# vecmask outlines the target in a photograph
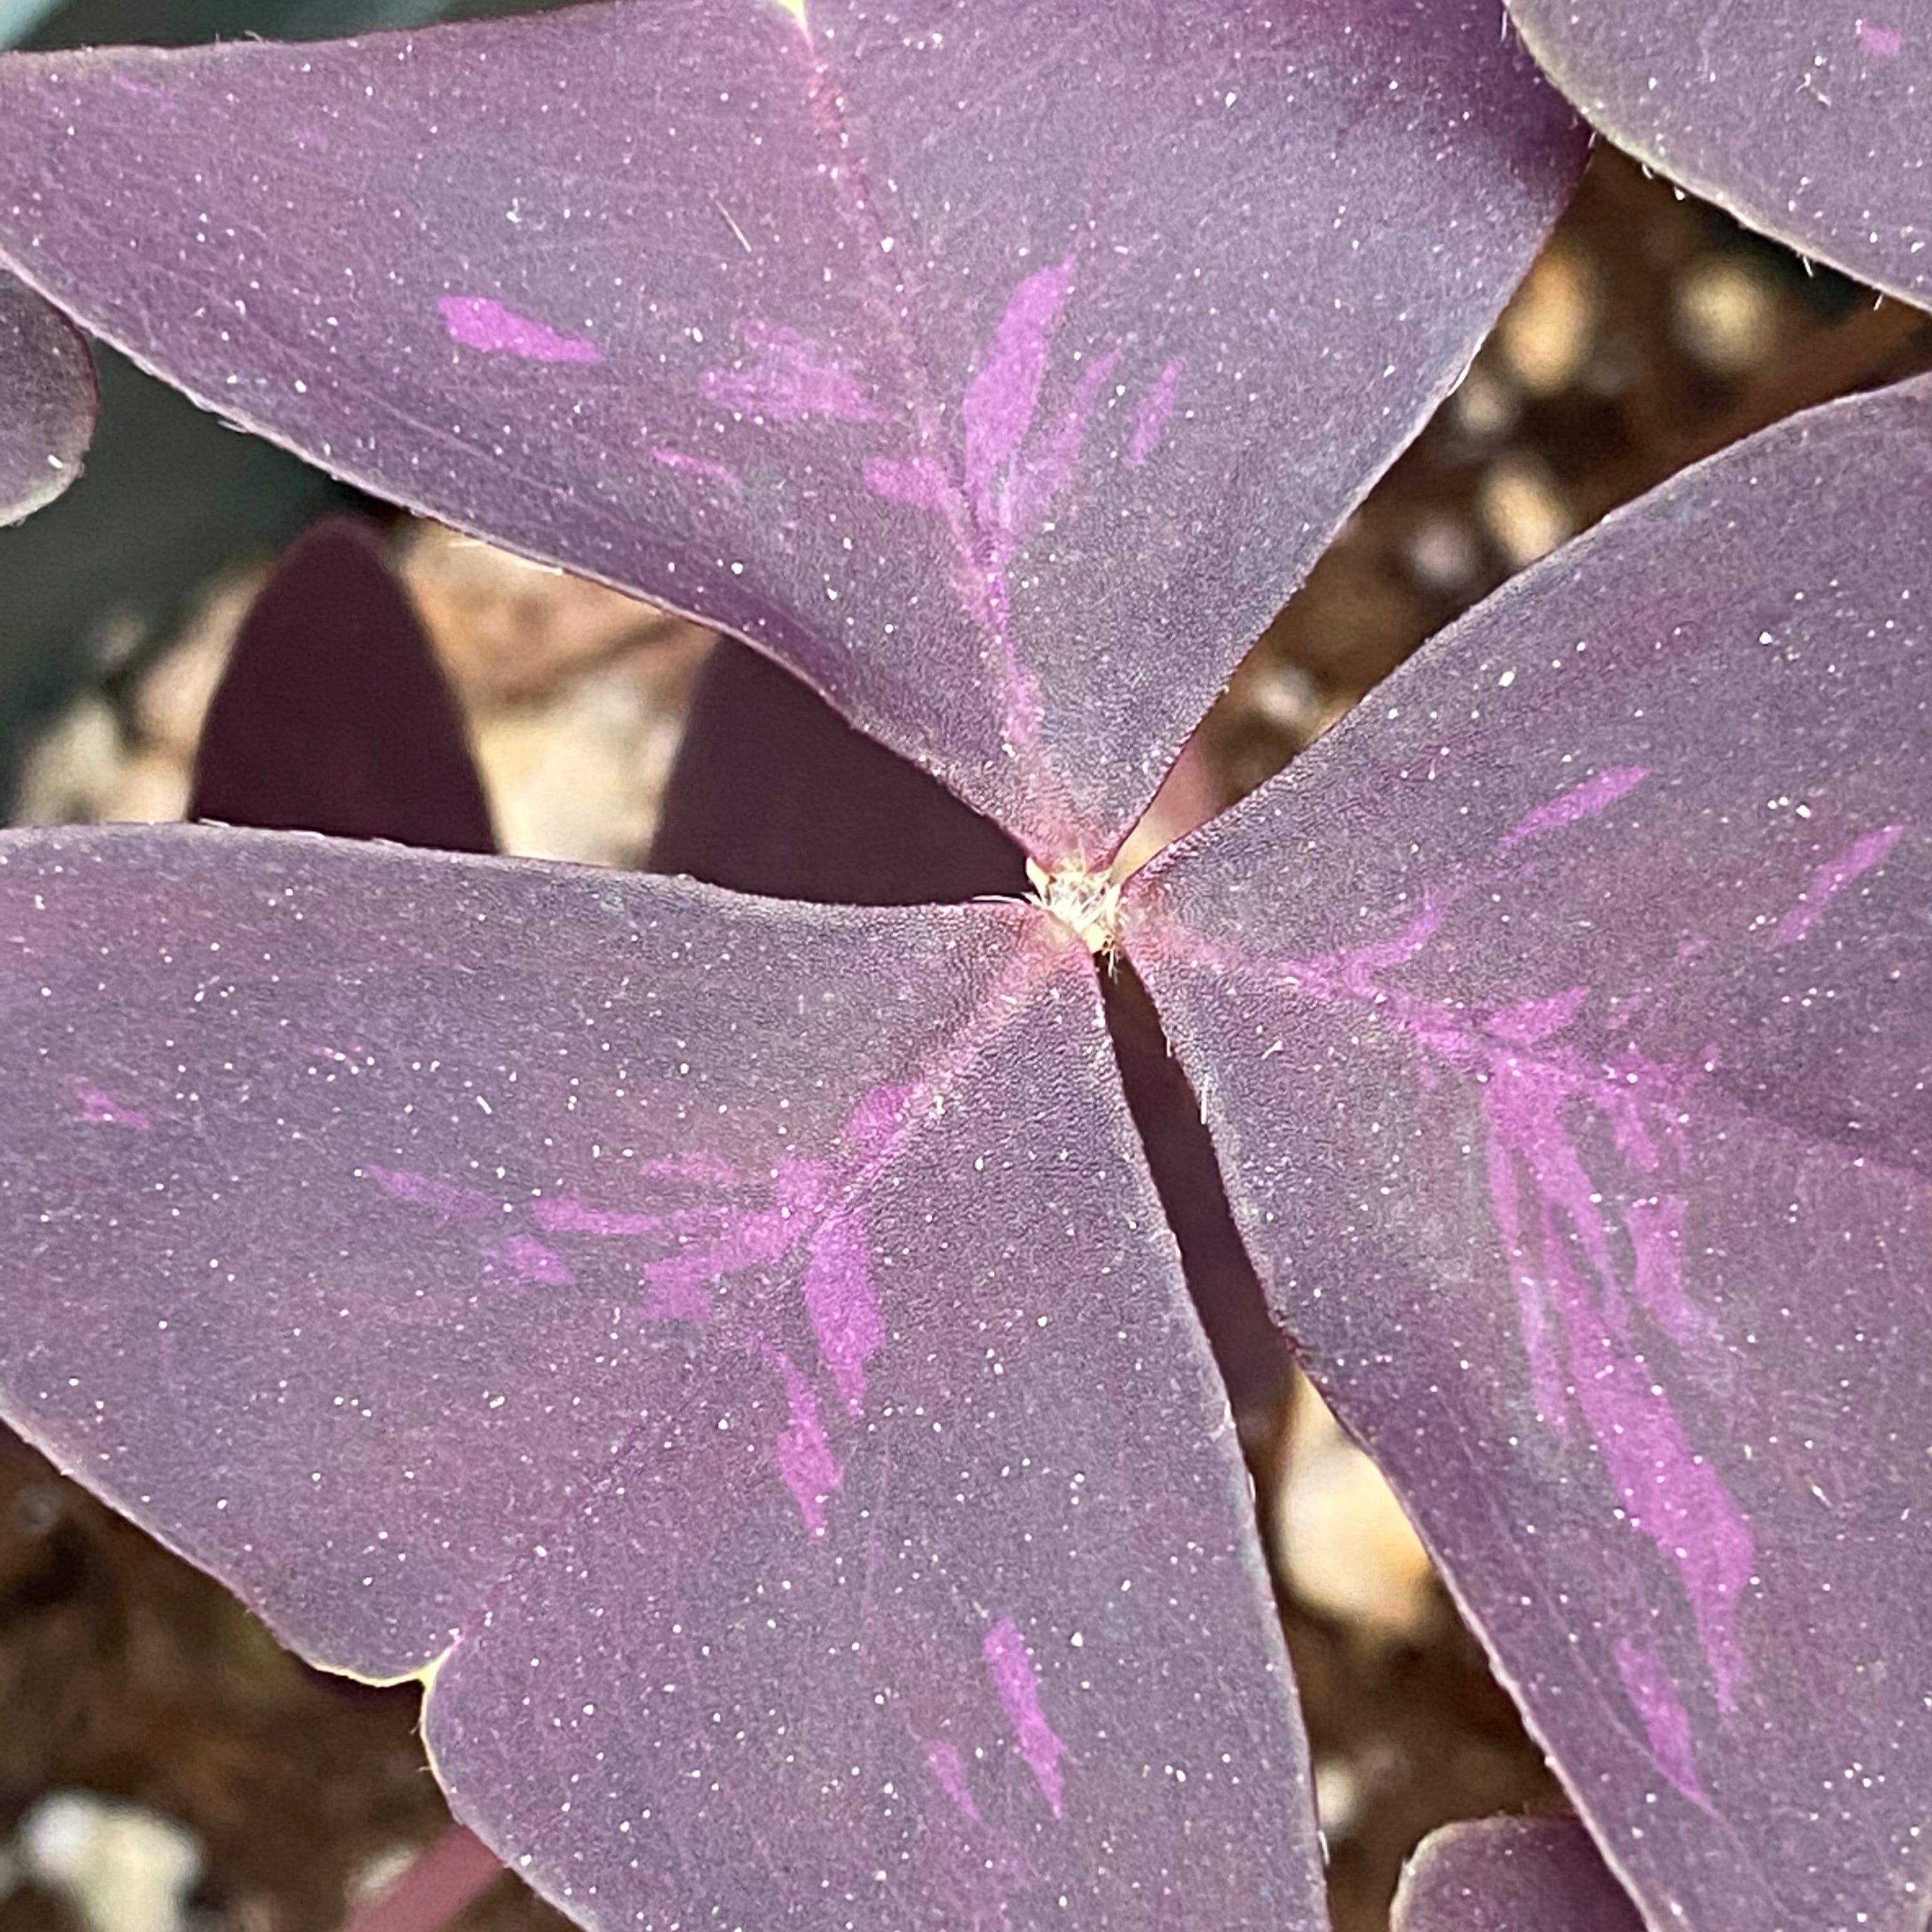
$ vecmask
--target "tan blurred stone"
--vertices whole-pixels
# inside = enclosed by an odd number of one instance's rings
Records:
[[[1576,380],[1589,356],[1595,332],[1597,306],[1589,264],[1580,254],[1558,245],[1550,248],[1539,258],[1498,323],[1494,350],[1518,386],[1529,396],[1543,398],[1558,394]]]
[[[524,854],[616,865],[638,863],[652,835],[697,670],[711,646],[710,633],[628,598],[536,567],[430,525],[411,543],[405,580],[436,614],[429,627],[449,659],[504,848]],[[104,696],[88,693],[54,721],[25,759],[15,815],[22,822],[164,821],[180,818],[188,807],[195,746],[238,629],[268,574],[265,567],[224,578],[200,602],[176,642],[158,655],[133,690],[124,726]]]
[[[1480,514],[1487,534],[1512,569],[1520,569],[1550,553],[1575,533],[1576,519],[1552,470],[1539,458],[1527,452],[1516,452],[1499,458],[1485,472],[1478,494]]]
[[[203,1867],[202,1850],[196,1835],[178,1822],[140,1806],[84,1790],[57,1790],[40,1797],[20,1822],[16,1841],[22,1864],[28,1876],[58,1895],[87,1932],[178,1932],[188,1924],[188,1897]]]
[[[1224,802],[1202,736],[1198,734],[1186,742],[1142,816],[1123,844],[1112,867],[1114,877],[1124,879],[1169,845],[1177,842],[1215,815]]]
[[[128,754],[120,726],[105,699],[90,693],[79,698],[51,722],[24,754],[14,809],[14,821],[23,824],[56,824],[91,821],[99,816],[100,802],[114,789]]]
[[[1514,428],[1520,412],[1520,394],[1514,383],[1486,357],[1478,357],[1453,394],[1448,406],[1455,424],[1467,436],[1484,441],[1502,437]]]
[[[436,524],[424,523],[404,542],[399,566],[450,680],[467,704],[481,706],[525,701],[547,695],[572,673],[638,644],[672,642],[703,634],[698,627],[608,589],[514,556]]]
[[[472,720],[474,747],[503,850],[523,855],[615,866],[639,864],[657,824],[664,783],[680,737],[689,684],[709,642],[694,630],[691,638],[628,652],[624,658],[580,672],[544,704],[484,711]]]
[[[1370,1644],[1422,1641],[1439,1614],[1440,1601],[1429,1556],[1382,1474],[1368,1456],[1346,1435],[1312,1386],[1304,1383],[1298,1389],[1285,1478],[1275,1493],[1271,1528],[1277,1562],[1296,1596],[1310,1611],[1335,1621]]]
[[[136,737],[144,745],[171,752],[184,762],[192,761],[210,702],[224,671],[241,626],[267,578],[264,569],[229,578],[200,604],[181,635],[142,676],[134,696],[133,716]]]
[[[1431,592],[1447,596],[1466,592],[1477,582],[1484,561],[1478,536],[1466,515],[1439,513],[1419,516],[1408,537],[1405,551],[1410,570],[1418,582]]]
[[[1339,1844],[1355,1832],[1378,1792],[1400,1782],[1410,1769],[1398,1744],[1388,1737],[1369,1736],[1349,1753],[1323,1752],[1313,1764],[1316,1808],[1322,1831],[1331,1846]]]
[[[178,820],[186,814],[191,785],[191,766],[188,761],[167,749],[138,750],[121,765],[91,816],[106,822],[160,824]]]
[[[1730,255],[1712,254],[1693,262],[1678,279],[1674,293],[1673,333],[1686,351],[1712,374],[1727,378],[1742,376],[1766,360],[1778,346],[1780,318],[1779,302],[1765,274],[1754,262]]]

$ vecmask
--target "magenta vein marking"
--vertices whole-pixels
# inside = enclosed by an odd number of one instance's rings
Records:
[[[602,351],[589,339],[565,336],[542,321],[519,314],[492,298],[472,296],[451,296],[440,298],[436,304],[451,338],[461,346],[490,354],[502,354],[543,364],[598,364],[604,360]]]
[[[152,1129],[152,1118],[146,1111],[116,1100],[100,1088],[84,1079],[75,1078],[71,1084],[74,1097],[82,1108],[83,1120],[90,1124],[110,1125],[146,1132]]]
[[[1003,574],[1019,545],[1046,526],[1053,506],[1072,478],[1093,412],[1121,360],[1119,350],[1109,350],[1087,361],[1070,399],[1057,418],[1030,443],[1025,464],[1016,469],[1009,500],[1000,507],[1011,540],[1000,556]]]
[[[872,1266],[871,1255],[862,1214],[856,1208],[827,1216],[811,1237],[802,1294],[818,1346],[844,1406],[855,1417],[862,1413],[867,1384],[867,1364],[884,1344],[885,1335]]]
[[[776,1438],[774,1448],[780,1472],[798,1508],[802,1524],[814,1538],[823,1538],[827,1529],[826,1505],[832,1494],[842,1485],[843,1471],[830,1450],[820,1415],[815,1394],[808,1381],[784,1352],[760,1343],[758,1352],[783,1377],[790,1410],[788,1425]]]
[[[883,422],[885,415],[855,374],[826,345],[790,327],[748,320],[734,324],[734,332],[749,355],[736,367],[718,367],[705,370],[699,378],[700,391],[708,400],[723,408],[784,423],[822,417],[860,423]]]
[[[1847,885],[1886,859],[1905,832],[1903,824],[1894,824],[1864,833],[1834,858],[1816,868],[1798,903],[1786,912],[1772,934],[1772,944],[1782,946],[1805,938],[1821,920],[1832,899]]]
[[[1007,743],[1016,752],[1036,750],[1044,723],[1036,676],[1022,662],[1012,628],[1010,573],[1015,556],[1043,530],[1076,467],[1091,418],[1121,357],[1118,349],[1106,349],[1088,359],[1059,416],[1042,428],[1037,421],[1053,339],[1075,284],[1076,260],[1072,256],[1025,277],[1015,286],[961,401],[963,445],[957,476],[932,454],[867,458],[862,478],[873,495],[922,510],[942,524],[950,543],[950,586],[967,614],[989,634],[1000,654]]]
[[[651,445],[647,447],[648,455],[662,466],[718,484],[734,495],[742,495],[744,485],[740,473],[724,464],[665,445]]]
[[[1534,1395],[1540,1414],[1561,1436],[1569,1406],[1560,1364],[1628,1516],[1678,1575],[1693,1611],[1723,1708],[1731,1708],[1744,1670],[1735,1629],[1735,1603],[1752,1577],[1755,1543],[1748,1520],[1714,1469],[1693,1448],[1666,1394],[1630,1338],[1628,1298],[1636,1298],[1685,1353],[1712,1358],[1722,1352],[1714,1324],[1690,1306],[1682,1278],[1682,1197],[1660,1194],[1628,1204],[1621,1224],[1635,1264],[1626,1285],[1610,1244],[1616,1210],[1584,1164],[1563,1114],[1588,1090],[1570,1068],[1509,1055],[1492,1061],[1482,1090],[1492,1207],[1518,1297]],[[1673,1170],[1682,1155],[1673,1141],[1653,1147],[1660,1162],[1666,1144]],[[1526,1213],[1518,1172],[1527,1177],[1532,1198]]]
[[[970,1787],[964,1760],[958,1748],[948,1739],[936,1738],[927,1742],[924,1747],[926,1762],[928,1772],[962,1815],[974,1823],[980,1822],[980,1815]]]
[[[1573,1296],[1565,1294],[1564,1312],[1570,1329],[1570,1366],[1587,1421],[1629,1518],[1676,1573],[1689,1601],[1721,1712],[1732,1712],[1746,1670],[1736,1625],[1736,1604],[1754,1579],[1756,1543],[1749,1522],[1714,1468],[1691,1447],[1679,1418],[1643,1358],[1618,1346]]]
[[[1678,1687],[1658,1653],[1650,1646],[1628,1637],[1618,1640],[1613,1648],[1614,1660],[1625,1692],[1643,1726],[1656,1765],[1679,1793],[1708,1813],[1715,1810],[1695,1762],[1692,1724]]]
[[[1016,460],[1034,422],[1048,357],[1050,338],[1072,288],[1076,262],[1071,256],[1022,280],[1012,290],[982,364],[968,384],[962,405],[964,431],[964,476],[965,490],[983,526],[1000,521],[1001,472]]]
[[[884,1153],[895,1142],[918,1090],[914,1083],[885,1084],[868,1090],[861,1099],[842,1129],[842,1137],[848,1146],[862,1157]]]
[[[494,1217],[502,1213],[502,1204],[478,1190],[424,1174],[365,1163],[356,1171],[360,1177],[373,1181],[386,1193],[408,1204],[423,1208],[451,1222],[476,1222]]]
[[[1522,843],[1600,813],[1641,784],[1649,775],[1646,768],[1631,767],[1608,770],[1530,812],[1503,838],[1497,850],[1505,853]]]
[[[1895,58],[1902,51],[1904,38],[1900,30],[1869,22],[1862,17],[1855,20],[1855,34],[1862,50],[1882,58]]]
[[[1540,1418],[1561,1438],[1578,1409],[1631,1525],[1652,1544],[1687,1595],[1721,1710],[1732,1709],[1745,1672],[1735,1610],[1753,1577],[1756,1545],[1750,1521],[1718,1474],[1694,1447],[1630,1327],[1632,1305],[1643,1310],[1705,1380],[1721,1379],[1728,1361],[1717,1322],[1691,1301],[1683,1274],[1684,1196],[1665,1184],[1680,1175],[1690,1152],[1684,1071],[1651,1061],[1631,1048],[1600,1060],[1560,1044],[1590,997],[1586,987],[1514,1003],[1484,1017],[1383,983],[1382,972],[1408,964],[1432,943],[1446,914],[1471,887],[1427,894],[1424,909],[1388,940],[1280,968],[1306,998],[1369,1004],[1424,1052],[1480,1083],[1490,1202],[1516,1298],[1532,1396]],[[1500,852],[1599,813],[1643,779],[1630,768],[1601,774],[1526,815],[1498,848]],[[1641,1181],[1622,1200],[1588,1171],[1568,1116],[1580,1106],[1606,1124],[1618,1156]],[[1883,856],[1898,829],[1868,836],[1820,872],[1815,886],[1834,890]]]
[[[1512,1046],[1528,1047],[1563,1031],[1574,1022],[1588,996],[1588,988],[1578,986],[1554,996],[1523,1000],[1496,1011],[1489,1016],[1484,1029],[1492,1036]]]
[[[1168,362],[1136,404],[1131,437],[1125,460],[1128,467],[1138,469],[1144,466],[1159,446],[1173,412],[1184,363],[1178,357]]]
[[[1024,1761],[1056,1819],[1063,1816],[1063,1776],[1058,1764],[1066,1748],[1044,1715],[1040,1698],[1040,1679],[1025,1640],[1012,1618],[1002,1618],[987,1632],[982,1644],[982,1658],[987,1676],[1014,1730],[1014,1748]]]
[[[484,1250],[484,1259],[507,1269],[523,1280],[538,1285],[562,1287],[572,1285],[574,1278],[566,1261],[553,1250],[527,1234],[516,1234],[488,1244]]]
[[[548,1233],[574,1233],[605,1238],[632,1237],[658,1232],[664,1226],[664,1218],[660,1215],[596,1208],[572,1196],[536,1200],[531,1208],[532,1218]]]
[[[1704,1367],[1707,1380],[1714,1380],[1724,1354],[1723,1338],[1713,1318],[1691,1300],[1684,1282],[1682,1258],[1686,1202],[1680,1194],[1661,1194],[1630,1200],[1624,1209],[1624,1222],[1634,1256],[1630,1292],[1695,1366]]]

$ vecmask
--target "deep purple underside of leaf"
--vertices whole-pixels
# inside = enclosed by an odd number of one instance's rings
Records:
[[[1553,79],[1601,130],[1649,164],[1804,254],[1927,308],[1932,304],[1932,8],[1927,0],[1806,0],[1796,5],[1748,0],[1508,0],[1514,22]]]
[[[1608,1854],[1658,1924],[1712,1932],[1923,1931],[1932,1858],[1922,1837],[1932,1756],[1923,1702],[1932,1577],[1922,1518],[1932,1459],[1932,561],[1923,526],[1932,478],[1932,387],[1917,383],[1802,417],[1685,475],[1508,588],[1429,650],[1288,774],[1147,876],[1130,910],[1127,939],[1203,1096],[1271,1298],[1341,1412],[1392,1475]]]
[[[12,278],[0,272],[0,526],[20,520],[55,498],[76,478],[92,433],[98,400],[92,362],[85,341],[63,317]]]
[[[1086,954],[1019,905],[864,912],[782,907],[676,882],[263,834],[173,830],[1,835],[1,1240],[8,1264],[0,1412],[110,1500],[226,1580],[309,1656],[378,1677],[436,1665],[426,1732],[458,1811],[523,1872],[588,1924],[1010,1928],[1178,1922],[1316,1932],[1322,1883],[1304,1758],[1233,1430],[1126,1118]]]
[[[958,902],[987,895],[1022,898],[1028,890],[1022,855],[1008,836],[922,772],[850,724],[801,681],[756,652],[725,638],[715,649],[700,682],[667,789],[650,860],[652,871],[688,874],[735,890],[814,903],[877,905]]]
[[[406,593],[389,568],[375,532],[358,520],[336,518],[313,527],[293,544],[250,610],[212,704],[198,746],[188,817],[262,829],[310,830],[346,838],[380,838],[434,849],[486,854],[496,849],[490,818],[459,707]]]
[[[1458,376],[1564,199],[1582,153],[1570,116],[1503,32],[1499,0],[1135,0],[822,2],[806,27],[760,0],[643,0],[335,45],[14,57],[0,64],[0,254],[95,329],[213,406],[380,493],[720,623],[772,652],[1048,859],[1112,849],[1229,670],[1366,488]]]
[[[1393,1912],[1393,1932],[1644,1932],[1642,1921],[1581,1826],[1569,1820],[1497,1817],[1453,1824],[1430,1834],[1406,1868]]]

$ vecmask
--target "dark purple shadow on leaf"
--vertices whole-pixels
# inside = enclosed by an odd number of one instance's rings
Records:
[[[1166,1216],[1179,1246],[1189,1285],[1223,1380],[1244,1449],[1252,1460],[1264,1459],[1276,1441],[1292,1384],[1293,1358],[1286,1334],[1270,1312],[1250,1254],[1236,1226],[1219,1163],[1196,1093],[1167,1040],[1154,1005],[1132,962],[1122,956],[1102,976],[1103,999],[1124,1088]]]
[[[58,496],[76,477],[93,432],[98,398],[92,359],[84,340],[61,315],[11,277],[0,271],[0,527],[19,521]]]
[[[1932,384],[1919,381],[1802,416],[1684,475],[1510,585],[1422,655],[1288,772],[1132,886],[1126,938],[1208,1108],[1237,1213],[1275,1305],[1340,1414],[1388,1471],[1593,1831],[1654,1922],[1724,1932],[1851,1924],[1922,1932],[1932,1860],[1921,1835],[1932,1764],[1920,1683],[1932,1635],[1932,1561],[1921,1523],[1932,1455],[1932,1358],[1925,1317],[1932,1228],[1932,557],[1922,538],[1932,480]]]
[[[736,890],[824,904],[906,904],[1030,894],[1022,854],[1006,836],[903,758],[849,724],[798,680],[746,646],[724,640],[708,665],[667,791],[664,820],[651,854],[653,870],[682,872]],[[1196,1098],[1168,1046],[1139,977],[1124,961],[1101,979],[1105,1006],[1127,1100],[1246,1449],[1258,1454],[1274,1434],[1290,1380],[1292,1360],[1238,1233]]]
[[[1674,0],[1508,0],[1516,26],[1551,76],[1599,128],[1643,161],[1798,250],[1923,307],[1932,307],[1932,142],[1928,140],[1928,92],[1932,92],[1932,13],[1921,0],[1811,0],[1802,5]]]
[[[1406,1866],[1393,1908],[1391,1932],[1645,1932],[1643,1921],[1580,1822],[1564,1819],[1496,1817],[1453,1824],[1430,1833]]]
[[[1228,674],[1357,501],[1454,385],[1567,196],[1582,160],[1581,128],[1502,29],[1500,0],[1305,0],[1231,10],[1220,0],[1113,6],[982,0],[967,26],[946,0],[812,0],[806,27],[776,4],[596,6],[356,43],[15,56],[0,64],[0,253],[100,333],[205,401],[369,488],[755,641],[1053,863],[1114,849]],[[344,168],[383,186],[375,201],[338,191]],[[318,290],[353,285],[355,322]]]
[[[266,830],[309,830],[352,838],[382,838],[429,848],[482,854],[495,850],[494,832],[460,710],[406,594],[388,566],[376,534],[363,521],[332,518],[308,530],[290,549],[249,611],[208,712],[197,752],[189,817]]]

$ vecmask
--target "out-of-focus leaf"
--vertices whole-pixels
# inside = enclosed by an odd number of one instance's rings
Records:
[[[254,438],[237,436],[178,394],[142,375],[112,351],[97,350],[102,416],[81,481],[60,500],[16,528],[0,530],[0,798],[10,791],[25,737],[89,674],[98,674],[94,653],[104,634],[118,625],[150,635],[176,619],[193,590],[238,556],[279,544],[329,504],[346,502],[348,494],[322,475]]]
[[[1508,0],[1515,24],[1552,77],[1603,132],[1651,165],[1793,248],[1923,307],[1932,302],[1932,0]]]
[[[1022,853],[1001,830],[877,741],[859,732],[794,676],[751,649],[726,639],[716,647],[702,674],[669,782],[650,861],[653,871],[686,874],[738,891],[818,903],[878,905],[962,902],[983,895],[1023,898],[1029,890]]]
[[[92,435],[98,406],[96,383],[86,344],[62,316],[12,278],[0,273],[0,525],[17,522],[49,503],[75,480]]]
[[[1642,1919],[1580,1823],[1568,1820],[1497,1817],[1456,1823],[1430,1833],[1407,1865],[1393,1910],[1393,1932],[1646,1932]]]
[[[1581,155],[1570,116],[1502,34],[1498,0],[1132,6],[823,1],[803,14],[747,0],[646,0],[359,44],[12,57],[0,65],[0,250],[88,324],[212,404],[373,489],[734,629],[792,664],[862,726],[896,746],[1047,857],[1112,850],[1231,667],[1364,489],[1456,378],[1567,193]]]
[[[1932,1455],[1932,386],[1921,382],[1802,416],[1689,472],[1511,585],[1420,657],[1285,775],[1132,886],[1126,936],[1207,1106],[1237,1213],[1274,1302],[1338,1412],[1388,1472],[1586,1816],[1654,1924],[1711,1932],[1923,1931],[1926,1909],[1924,1658],[1932,1649],[1932,1550],[1923,1526]]]
[[[878,910],[790,908],[673,881],[271,835],[172,829],[0,834],[8,1078],[0,1083],[0,1230],[9,1268],[0,1407],[58,1461],[236,1589],[311,1658],[379,1677],[434,1669],[426,1733],[458,1811],[519,1869],[588,1925],[1050,1926],[1181,1923],[1316,1932],[1322,1878],[1304,1756],[1232,1425],[1127,1120],[1087,953],[1037,910],[1012,904]]]
[[[210,708],[198,748],[189,817],[262,829],[311,830],[350,838],[379,838],[447,850],[488,854],[496,849],[490,818],[459,709],[414,610],[366,524],[335,518],[315,526],[298,539],[253,604]]]

